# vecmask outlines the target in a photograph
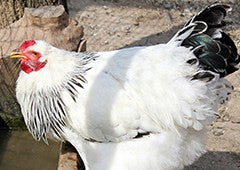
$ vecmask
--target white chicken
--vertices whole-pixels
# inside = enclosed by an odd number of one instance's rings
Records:
[[[20,65],[21,71],[17,81],[16,94],[26,125],[36,140],[42,139],[46,141],[49,136],[62,141],[69,141],[77,150],[83,160],[87,170],[168,170],[181,169],[185,166],[191,164],[205,152],[207,133],[206,126],[216,118],[218,105],[226,100],[232,89],[231,84],[223,77],[237,70],[236,65],[240,62],[236,47],[231,39],[220,28],[226,24],[222,21],[226,15],[226,11],[230,9],[227,5],[214,4],[205,9],[191,19],[187,23],[168,43],[151,46],[129,48],[106,52],[86,53],[71,52],[56,48],[41,40],[30,40],[25,42],[20,46],[19,51],[11,53],[11,58],[20,58]]]

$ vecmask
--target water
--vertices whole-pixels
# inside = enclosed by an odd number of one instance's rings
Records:
[[[33,139],[29,132],[25,131],[8,131],[0,130],[0,170],[53,170],[57,169],[59,153],[60,144],[53,141],[49,141],[49,145],[47,145],[42,141],[38,142]]]

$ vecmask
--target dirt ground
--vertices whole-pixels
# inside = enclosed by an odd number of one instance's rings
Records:
[[[87,40],[87,51],[103,51],[139,45],[150,45],[167,42],[171,37],[189,18],[209,4],[215,2],[215,0],[210,0],[206,1],[200,0],[191,1],[183,0],[174,1],[152,0],[107,0],[103,1],[95,0],[70,0],[69,5],[69,9],[70,15],[82,24],[85,30],[85,37]],[[208,152],[191,166],[184,169],[189,170],[195,169],[198,170],[223,170],[227,169],[232,170],[240,170],[240,84],[240,70],[227,78],[233,83],[235,90],[231,96],[232,100],[226,105],[221,107],[219,111],[221,116],[218,120],[209,127]],[[240,17],[239,0],[225,0],[221,2],[231,5],[233,9],[227,19],[230,25],[226,29],[232,36],[240,50]]]

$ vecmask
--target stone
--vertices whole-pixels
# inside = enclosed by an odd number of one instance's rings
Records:
[[[231,123],[240,124],[240,118],[236,116],[234,116],[233,118],[232,116]]]
[[[222,116],[222,121],[227,122],[229,122],[231,119],[230,115],[227,113],[226,114]]]
[[[218,136],[220,136],[224,134],[224,129],[221,127],[217,127],[213,129],[213,135]]]
[[[80,156],[78,156],[76,149],[68,142],[64,142],[62,143],[61,144],[61,150],[59,158],[58,169],[59,170],[82,170],[84,169],[84,165],[82,160],[81,160]]]

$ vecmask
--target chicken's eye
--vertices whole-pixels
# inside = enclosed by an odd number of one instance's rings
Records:
[[[37,52],[33,51],[32,54],[36,56],[37,54]]]

